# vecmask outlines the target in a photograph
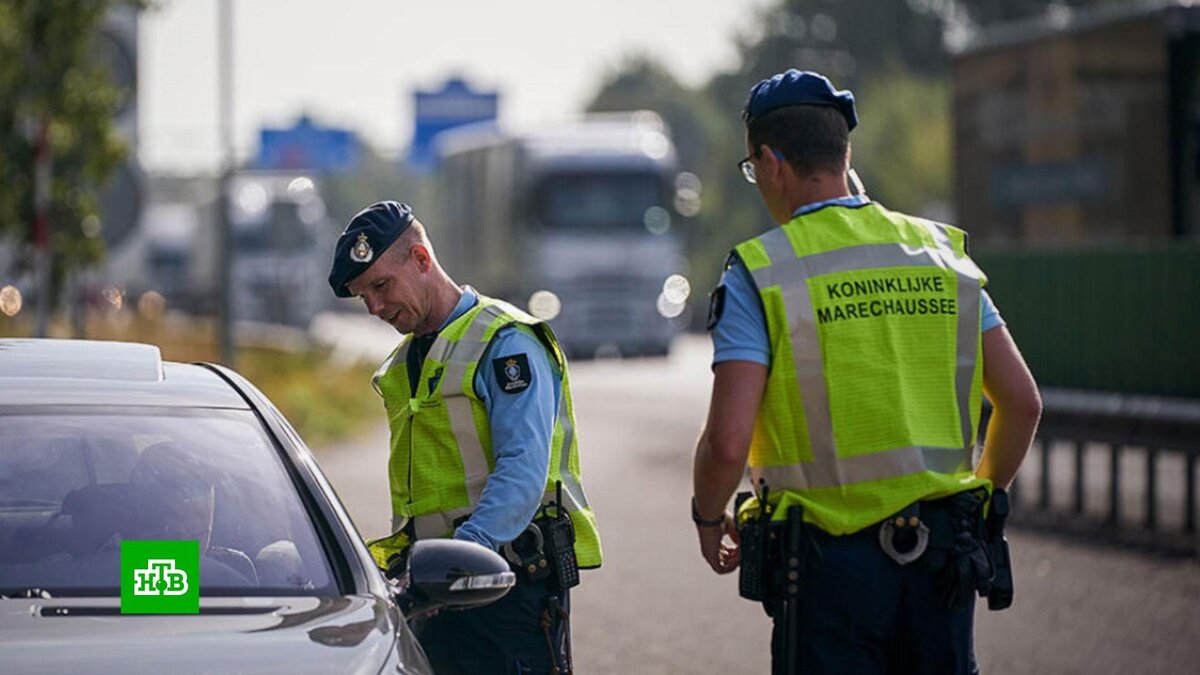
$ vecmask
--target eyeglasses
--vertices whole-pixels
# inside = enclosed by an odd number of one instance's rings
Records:
[[[755,169],[751,161],[752,155],[749,155],[738,161],[738,167],[747,183],[756,184],[756,176]]]
[[[746,181],[751,184],[757,184],[755,168],[751,160],[756,159],[761,155],[761,149],[747,156],[738,162],[738,167]],[[771,152],[779,160],[784,161],[785,157],[781,152],[772,148]]]

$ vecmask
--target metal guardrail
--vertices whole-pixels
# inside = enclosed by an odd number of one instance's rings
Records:
[[[1197,536],[1197,460],[1200,455],[1200,401],[1067,390],[1043,390],[1043,414],[1037,440],[1013,486],[1014,520],[1170,550],[1200,556],[1200,540]]]

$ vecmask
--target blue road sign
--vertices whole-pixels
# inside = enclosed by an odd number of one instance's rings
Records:
[[[271,170],[300,170],[348,171],[353,169],[359,161],[359,145],[356,135],[351,131],[314,125],[307,116],[302,116],[293,127],[282,129],[261,129],[260,134],[260,148],[255,168]]]
[[[413,139],[408,162],[412,168],[422,171],[432,170],[436,164],[433,140],[441,132],[464,125],[496,120],[499,97],[498,93],[473,91],[462,79],[449,79],[440,90],[429,92],[415,91],[415,117]]]

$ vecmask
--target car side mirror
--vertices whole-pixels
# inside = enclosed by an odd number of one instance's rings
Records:
[[[442,608],[464,609],[482,606],[500,599],[515,585],[516,579],[507,562],[498,554],[478,544],[454,539],[430,539],[413,543],[408,562],[407,583],[397,598],[406,614],[413,615]]]

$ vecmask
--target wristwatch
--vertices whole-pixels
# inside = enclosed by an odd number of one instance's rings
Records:
[[[691,502],[691,517],[694,523],[699,526],[712,528],[724,526],[725,520],[725,515],[723,512],[717,519],[705,519],[701,517],[697,509],[695,497],[693,495]]]

